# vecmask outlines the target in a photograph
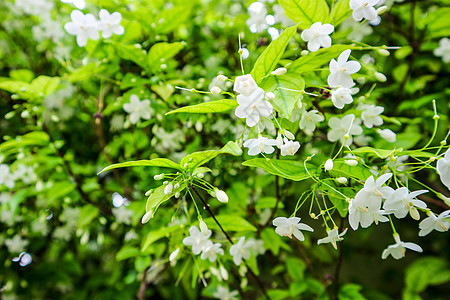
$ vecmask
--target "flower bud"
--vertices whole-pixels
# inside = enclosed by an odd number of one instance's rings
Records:
[[[184,165],[184,169],[187,169],[188,167],[188,163],[185,163]]]
[[[142,225],[143,224],[147,223],[153,216],[153,211],[151,210],[147,212],[146,212],[142,218],[141,221]]]
[[[272,72],[270,73],[273,75],[282,75],[286,73],[287,71],[287,69],[283,67],[279,68],[278,68]]]
[[[228,78],[226,76],[222,75],[218,75],[217,78],[218,81],[222,81],[223,82],[227,80]]]
[[[307,50],[303,50],[302,52],[301,50],[301,55],[304,56],[308,54],[310,52]]]
[[[215,189],[215,195],[218,200],[223,203],[228,203],[228,198],[227,194],[223,191],[219,189]]]
[[[418,211],[415,207],[411,207],[409,211],[409,212],[411,216],[414,220],[418,220],[420,219],[420,215]]]
[[[168,183],[170,184],[167,184],[164,190],[164,194],[166,195],[170,195],[171,194],[173,190],[173,186],[172,183]]]
[[[224,265],[220,265],[220,272],[221,276],[225,281],[228,280],[228,274],[227,270],[222,266]]]
[[[295,137],[290,131],[286,130],[284,130],[284,134],[288,139],[293,140],[295,139]]]
[[[176,258],[178,257],[180,250],[178,247],[177,249],[172,252],[169,257],[169,261],[172,267],[173,266],[176,264]]]
[[[174,185],[173,189],[174,188],[175,190],[179,189],[180,185],[178,182]]]
[[[162,180],[164,178],[164,174],[158,174],[154,176],[154,180]]]
[[[147,195],[147,197],[151,195],[153,191],[153,189],[148,190],[145,194],[146,197]]]
[[[376,79],[381,82],[386,82],[387,80],[386,76],[382,73],[378,72],[374,72],[376,73],[374,74]]]
[[[343,177],[339,177],[335,180],[339,183],[342,184],[346,184],[348,180],[346,179],[348,178]]]
[[[355,166],[359,163],[355,160],[346,160],[345,163],[350,166]]]
[[[176,197],[174,198],[179,198],[180,197],[180,193],[181,192],[177,191],[174,196]]]
[[[382,6],[380,7],[376,10],[378,15],[382,15],[384,13],[388,10],[388,7],[386,6]]]
[[[220,94],[222,90],[218,87],[217,86],[213,86],[210,90],[211,94],[216,95]]]
[[[207,234],[208,236],[208,228],[205,222],[201,219],[199,219],[199,226],[202,233],[203,234],[206,236]]]
[[[269,92],[265,94],[265,96],[266,100],[270,101],[274,99],[275,98],[275,94],[271,92]]]
[[[325,169],[325,171],[329,171],[333,169],[333,161],[332,159],[328,159],[325,163],[324,167]]]
[[[381,55],[385,56],[389,56],[390,54],[390,52],[388,50],[384,49],[378,49],[377,52]]]

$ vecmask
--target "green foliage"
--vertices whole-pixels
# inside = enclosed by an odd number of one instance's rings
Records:
[[[318,22],[324,22],[328,19],[329,10],[328,6],[325,0],[279,0],[280,5],[285,9],[286,15],[299,24],[299,26],[303,29],[309,28],[313,23]]]

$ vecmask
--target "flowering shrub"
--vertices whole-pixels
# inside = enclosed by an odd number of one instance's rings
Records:
[[[449,267],[450,176],[449,123],[450,23],[448,1],[321,0],[237,1],[96,1],[8,0],[0,4],[0,96],[0,132],[0,258],[5,262],[0,268],[1,299],[126,299],[130,298],[219,299],[399,299],[441,298],[448,295]]]

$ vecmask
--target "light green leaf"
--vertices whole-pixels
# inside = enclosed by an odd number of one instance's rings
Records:
[[[114,169],[118,168],[129,167],[139,167],[145,166],[158,167],[162,167],[175,169],[181,171],[183,170],[179,165],[175,163],[168,159],[162,158],[154,158],[156,159],[148,160],[144,160],[132,161],[121,163],[114,164],[107,167],[100,171],[97,175],[103,172]]]
[[[230,154],[236,156],[242,155],[242,150],[234,141],[229,141],[224,147],[219,150],[210,150],[195,152],[183,158],[180,164],[182,167],[188,162],[188,170],[193,170],[199,166],[204,164],[214,158],[220,154]]]
[[[17,70],[11,70],[9,74],[10,78],[19,81],[28,82],[28,83],[32,81],[34,77],[34,73],[30,70],[26,69],[21,69]]]
[[[237,101],[233,99],[223,99],[221,100],[211,101],[189,106],[182,107],[178,109],[166,113],[166,115],[177,113],[219,113],[228,111],[238,106]]]
[[[295,107],[297,102],[303,98],[303,93],[301,92],[305,87],[305,82],[303,78],[297,73],[290,72],[280,76],[271,76],[264,80],[263,80],[262,86],[265,91],[274,91],[275,97],[271,102],[275,109],[280,113],[283,118],[289,119],[293,110]]]
[[[304,180],[310,178],[310,177],[306,170],[305,170],[303,162],[288,160],[267,159],[263,158],[253,158],[255,159],[248,160],[242,163],[244,166],[257,167],[262,169],[271,174],[295,181],[299,181]],[[308,169],[310,173],[315,173],[316,167],[312,165],[307,164]]]
[[[366,300],[366,299],[360,292],[362,288],[362,287],[356,284],[346,284],[342,286],[341,287],[339,291],[339,299],[346,300]]]
[[[450,7],[442,7],[432,12],[429,12],[425,18],[420,21],[426,26],[427,32],[427,38],[431,38],[446,37],[450,36],[450,17],[449,19],[450,11]]]
[[[352,49],[352,47],[347,45],[334,45],[328,48],[322,48],[315,52],[311,52],[306,55],[301,57],[292,63],[288,67],[287,65],[288,70],[300,73],[312,71],[322,67],[322,66],[327,65],[327,68],[329,63],[333,58],[337,59],[337,58],[344,50],[348,49]]]
[[[80,212],[78,219],[78,227],[80,228],[85,226],[91,223],[95,217],[96,218],[98,216],[99,210],[98,208],[90,204],[83,206]]]
[[[142,48],[138,48],[133,45],[127,45],[120,43],[114,43],[114,47],[116,48],[117,54],[117,55],[123,59],[132,61],[142,68],[147,70],[147,54],[145,54]]]
[[[407,268],[405,277],[406,289],[412,292],[418,293],[422,292],[430,285],[437,285],[445,283],[450,281],[450,269],[447,264],[446,260],[436,257],[424,257],[417,260],[413,263]]]
[[[323,22],[323,23],[327,20],[329,12],[329,8],[325,0],[279,0],[280,5],[283,7],[285,14],[295,22],[300,23],[299,26],[303,29],[309,28],[313,23],[318,22]]]
[[[247,221],[241,217],[232,215],[217,215],[219,216],[215,216],[217,220],[225,231],[237,231],[235,232],[244,231],[256,231],[257,229]],[[220,230],[218,226],[212,218],[205,218],[204,221],[207,225],[209,229]]]
[[[282,56],[287,45],[289,41],[296,32],[297,30],[297,24],[284,30],[278,38],[270,43],[269,45],[259,57],[256,62],[251,72],[252,77],[258,84],[261,78],[268,74],[275,69],[278,62]]]
[[[169,235],[173,232],[178,230],[182,228],[182,225],[176,225],[174,226],[164,227],[160,229],[154,231],[150,231],[145,238],[142,243],[141,250],[142,252],[146,252],[153,243],[160,239]]]
[[[361,147],[351,151],[354,152],[352,153],[359,155],[377,156],[382,159],[384,159],[391,155],[391,154],[395,155],[398,153],[402,152],[402,148],[395,149],[393,150],[377,149],[369,147]]]
[[[364,181],[369,177],[373,175],[368,168],[365,167],[359,163],[355,166],[350,166],[344,162],[348,159],[336,159],[333,163],[333,169],[329,171],[330,175],[335,178],[343,176],[343,177],[350,178],[354,178],[359,180]]]
[[[60,82],[60,78],[58,77],[39,76],[31,82],[31,87],[32,91],[41,97],[43,97],[47,96],[55,91],[58,87]]]
[[[164,101],[168,101],[172,94],[174,93],[175,89],[171,84],[168,83],[164,84],[154,85],[150,88],[159,95]]]
[[[121,81],[120,85],[120,89],[127,89],[132,87],[141,86],[149,84],[150,84],[153,82],[149,79],[143,78],[130,73],[127,73]]]
[[[349,6],[349,1],[347,0],[338,0],[332,7],[330,15],[328,19],[328,22],[335,26],[335,27],[341,23],[348,17],[352,14],[352,11]]]
[[[138,256],[140,254],[140,250],[138,248],[128,245],[123,246],[121,249],[116,255],[116,259],[117,261],[121,261],[126,259]]]
[[[154,190],[148,198],[147,200],[146,207],[146,212],[152,211],[152,218],[161,204],[167,201],[172,197],[174,196],[177,191],[181,193],[186,187],[186,183],[183,183],[178,190],[173,189],[172,193],[167,195],[164,193],[165,185],[162,185]]]
[[[159,68],[159,66],[167,61],[167,60],[172,58],[184,47],[183,43],[179,42],[171,43],[161,42],[153,45],[150,49],[147,55],[147,63],[150,68]]]
[[[158,16],[156,22],[156,26],[155,31],[159,34],[165,34],[170,32],[180,27],[181,24],[186,24],[191,13],[192,8],[195,3],[194,1],[185,1],[185,5],[177,5],[172,8],[168,9],[164,9]]]
[[[265,228],[261,233],[261,237],[264,242],[264,246],[265,248],[270,250],[276,257],[279,253],[280,248],[282,248],[288,251],[292,250],[291,249],[283,240],[283,238],[276,233],[275,232],[272,228]],[[257,204],[260,201],[258,200]]]
[[[320,183],[316,184],[320,187],[317,188],[323,193],[328,196],[329,199],[337,209],[342,218],[347,216],[348,210],[349,205],[345,199],[340,193],[345,195],[348,198],[352,198],[356,195],[356,191],[349,187],[336,186],[332,179],[329,179],[324,182],[327,184]]]

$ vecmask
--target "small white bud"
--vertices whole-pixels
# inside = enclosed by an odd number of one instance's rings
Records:
[[[184,165],[184,169],[187,169],[188,167],[188,163],[185,163]]]
[[[286,130],[284,130],[284,134],[288,139],[293,140],[295,139],[295,137],[290,131]]]
[[[350,166],[355,166],[359,163],[355,160],[346,160],[345,163]]]
[[[154,180],[162,180],[164,178],[164,174],[158,174],[154,176]]]
[[[414,220],[420,220],[420,215],[418,211],[415,207],[411,207],[409,211],[409,212],[411,216]]]
[[[390,52],[388,50],[384,49],[378,49],[377,52],[382,55],[385,56],[389,56],[390,54]]]
[[[303,50],[302,52],[301,50],[301,55],[304,56],[305,56],[310,52],[307,50]]]
[[[175,190],[179,189],[180,185],[178,182],[174,185],[173,189],[174,188]]]
[[[143,224],[147,223],[153,216],[153,211],[151,210],[147,212],[146,212],[142,218],[141,221],[142,225]]]
[[[381,82],[385,82],[387,81],[387,77],[382,73],[378,72],[374,72],[376,73],[374,74],[376,79]]]
[[[222,81],[223,82],[227,80],[228,78],[226,76],[222,75],[218,75],[217,78],[218,81]]]
[[[450,198],[443,195],[444,194],[439,193],[437,194],[438,198],[439,198],[444,201],[445,204],[449,206],[450,206]]]
[[[176,258],[178,257],[180,250],[178,247],[177,249],[172,252],[169,257],[169,261],[172,267],[173,266],[176,264]]]
[[[287,69],[283,67],[279,68],[278,68],[272,72],[270,73],[273,75],[282,75],[286,73],[287,71]]]
[[[211,94],[216,95],[220,94],[222,90],[218,87],[217,86],[213,86],[210,90]]]
[[[227,270],[222,266],[224,265],[220,265],[220,272],[221,276],[225,281],[228,280],[228,274]]]
[[[169,184],[169,181],[165,181],[164,180],[163,185],[165,185]]]
[[[199,219],[199,226],[202,233],[203,234],[206,236],[207,234],[208,236],[208,228],[205,222],[201,219]]]
[[[196,177],[200,179],[204,178],[204,173],[199,173],[195,176],[198,176]]]
[[[164,193],[165,195],[169,195],[171,194],[173,190],[173,186],[172,183],[168,183],[170,184],[166,185],[165,190],[164,188]]]
[[[215,189],[215,193],[216,197],[220,202],[224,203],[228,203],[228,198],[227,194],[223,191],[219,189]]]
[[[146,197],[147,195],[147,197],[151,195],[153,191],[153,189],[148,190],[145,194]]]
[[[388,7],[386,6],[382,6],[380,7],[376,10],[378,15],[382,15],[384,13],[388,10]]]
[[[333,161],[332,159],[328,159],[325,163],[324,167],[325,169],[325,171],[329,171],[333,169]]]
[[[363,84],[366,82],[366,77],[360,77],[356,78],[356,81],[360,84],[362,85]]]
[[[275,99],[275,94],[271,92],[269,92],[265,94],[265,96],[266,100],[270,101],[274,99]]]
[[[335,180],[339,183],[342,184],[346,184],[348,180],[346,179],[348,178],[343,177],[339,177]]]
[[[176,197],[174,198],[179,198],[180,197],[180,193],[181,192],[177,191],[174,196]]]

